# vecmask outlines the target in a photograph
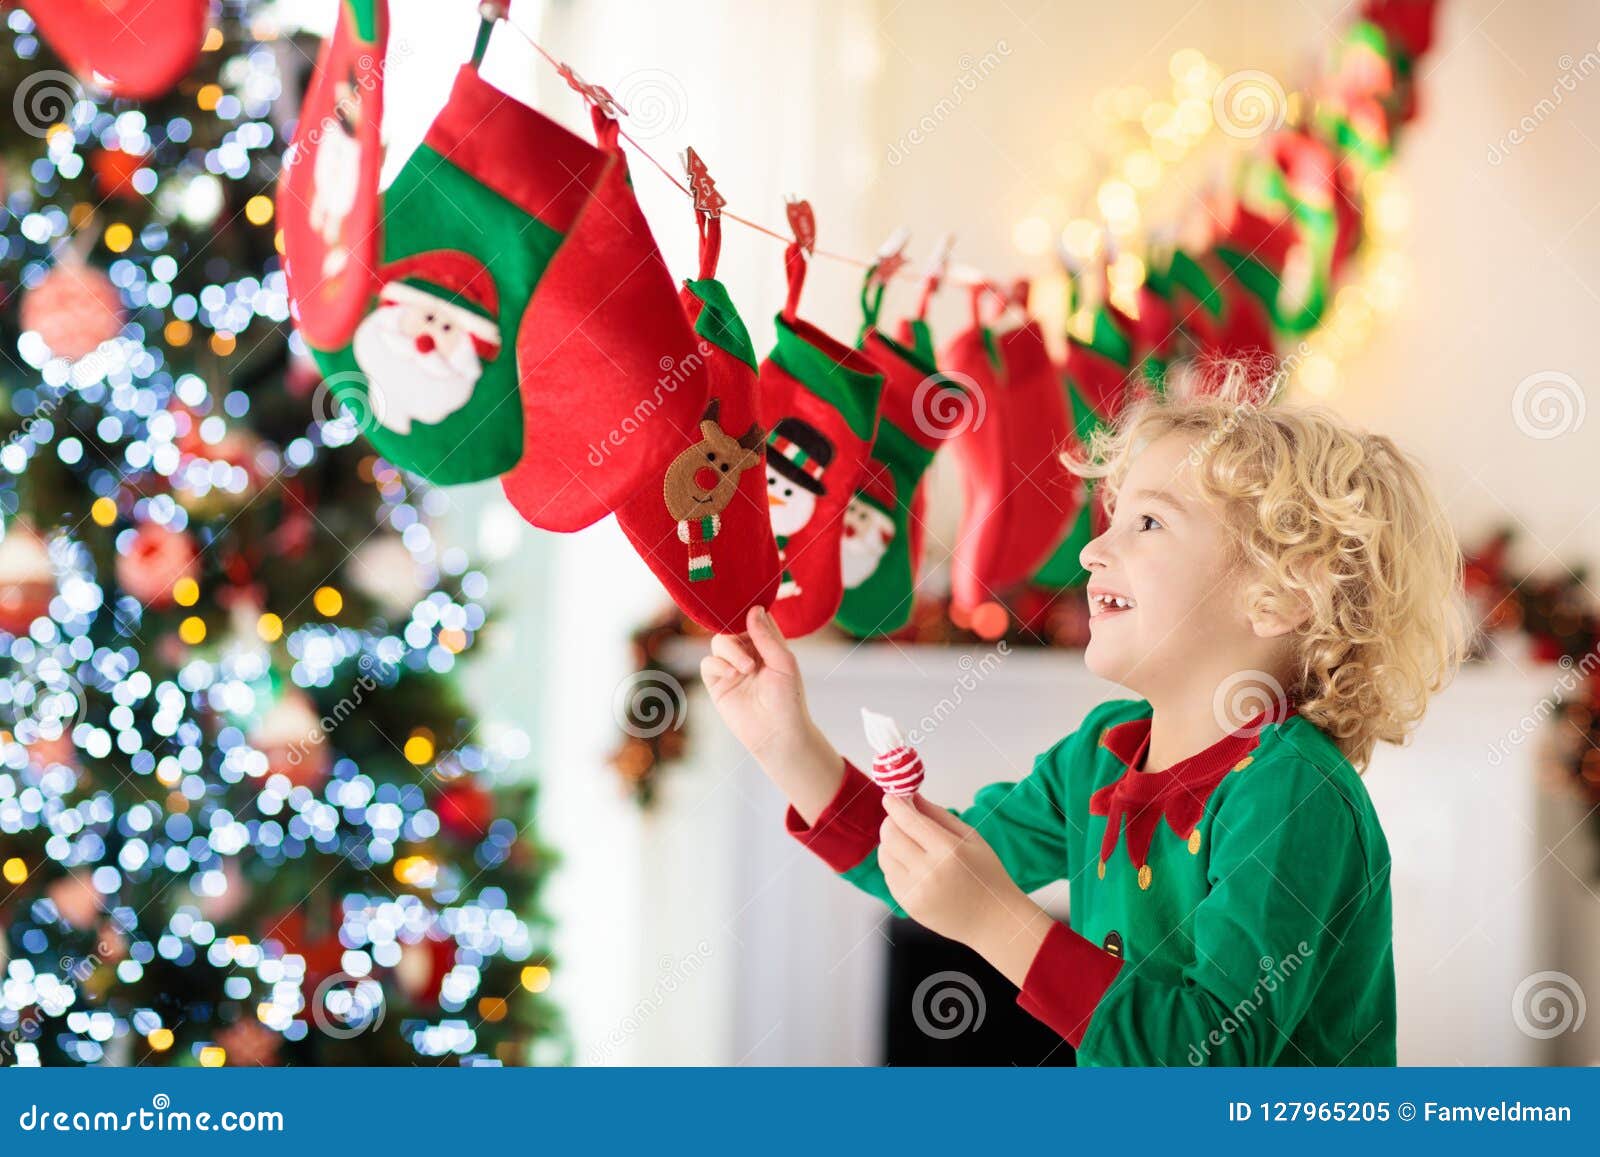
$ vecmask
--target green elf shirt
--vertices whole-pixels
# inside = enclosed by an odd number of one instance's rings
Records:
[[[959,816],[991,844],[1015,882],[1027,892],[1064,877],[1070,881],[1070,923],[1052,926],[1025,978],[1018,1004],[1073,1044],[1083,1065],[1394,1065],[1397,1058],[1389,852],[1363,781],[1328,736],[1300,715],[1264,716],[1161,773],[1142,771],[1152,708],[1144,701],[1114,701],[1094,709],[1080,728],[1038,757],[1025,780],[986,786]],[[877,847],[883,792],[848,760],[840,792],[810,827],[790,808],[788,830],[851,883],[887,903],[900,915],[877,864]]]

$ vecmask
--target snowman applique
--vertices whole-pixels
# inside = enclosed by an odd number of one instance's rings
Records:
[[[405,258],[385,268],[377,307],[359,325],[351,347],[356,362],[367,378],[371,421],[402,435],[411,433],[413,422],[436,424],[469,403],[485,364],[500,353],[501,341],[497,320],[498,296],[492,276],[481,262],[465,253],[442,249]]]
[[[869,460],[866,481],[851,499],[844,513],[841,540],[841,584],[847,589],[856,589],[876,571],[896,533],[893,517],[896,502],[893,476],[879,463]]]
[[[826,493],[822,479],[834,453],[832,443],[813,426],[801,419],[789,417],[777,422],[768,436],[767,473],[769,514],[783,569],[776,598],[781,600],[802,593],[788,566],[787,548],[789,541],[809,523],[815,511],[818,498]]]

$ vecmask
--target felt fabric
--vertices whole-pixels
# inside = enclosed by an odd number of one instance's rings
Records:
[[[342,0],[334,32],[322,45],[279,182],[276,207],[283,234],[285,270],[297,328],[312,349],[330,354],[347,346],[368,309],[378,281],[381,249],[379,179],[383,155],[381,136],[383,94],[382,71],[388,32],[387,0]]]
[[[603,152],[490,85],[470,62],[459,70],[449,98],[420,145],[382,197],[384,262],[377,292],[347,345],[335,353],[313,350],[335,396],[362,420],[363,429],[378,451],[401,467],[437,483],[460,483],[490,478],[515,466],[524,449],[514,345],[519,315],[607,162]]]
[[[769,513],[783,571],[771,614],[788,637],[804,636],[827,624],[838,612],[843,593],[841,550],[845,512],[860,483],[876,435],[884,373],[866,354],[846,346],[795,313],[807,261],[797,243],[785,255],[790,290],[786,307],[776,318],[777,342],[760,369],[760,413],[768,431],[767,472]]]
[[[686,443],[696,438],[703,400],[692,385],[698,376],[698,338],[686,316],[652,234],[634,196],[615,121],[596,107],[593,111],[598,139],[594,183],[567,227],[565,240],[546,268],[522,316],[516,339],[516,359],[521,382],[523,455],[502,480],[508,498],[532,525],[556,531],[577,531],[618,508],[642,487],[651,487]],[[555,165],[528,166],[527,158],[542,155],[534,145],[523,141],[511,154],[518,164],[559,175]]]
[[[1213,250],[1196,256],[1180,250],[1173,255],[1167,275],[1177,322],[1204,360],[1239,360],[1255,365],[1264,364],[1275,355],[1275,337],[1271,313],[1258,297],[1251,293],[1226,261]]]
[[[22,5],[53,50],[81,77],[94,77],[96,85],[118,97],[142,101],[163,95],[191,70],[200,54],[209,18],[210,0],[26,0]]]
[[[692,390],[703,399],[701,419],[693,437],[681,440],[657,482],[643,486],[615,511],[618,525],[680,609],[701,626],[718,633],[741,633],[750,606],[771,606],[777,592],[779,565],[768,510],[765,468],[766,433],[757,414],[757,367],[747,331],[723,285],[714,279],[715,260],[702,245],[701,277],[684,283],[681,305],[699,340]],[[701,228],[720,230],[716,217]]]
[[[1038,757],[1026,779],[983,787],[970,807],[953,810],[992,846],[1014,881],[1027,892],[1064,877],[1070,882],[1070,922],[1052,927],[1026,975],[1018,1003],[1076,1046],[1082,1065],[1393,1065],[1397,1059],[1389,854],[1380,823],[1362,781],[1329,737],[1298,714],[1263,716],[1169,769],[1147,773],[1141,763],[1150,727],[1150,704],[1124,700],[1101,705],[1072,733]],[[840,790],[811,825],[789,808],[787,829],[848,881],[900,913],[877,862],[877,833],[884,816],[882,790],[848,761]]]
[[[921,521],[922,507],[916,500],[925,472],[940,447],[957,434],[972,414],[971,402],[957,382],[940,374],[927,354],[888,336],[876,327],[883,286],[873,286],[870,279],[862,292],[865,322],[859,348],[885,372],[879,415],[867,470],[846,512],[841,542],[844,589],[835,624],[860,638],[899,630],[911,617],[921,542],[920,526],[914,546],[911,526]]]
[[[940,362],[953,377],[974,382],[981,399],[982,420],[970,423],[950,443],[950,452],[962,468],[964,504],[951,570],[951,606],[965,611],[999,597],[1031,576],[1060,541],[1081,507],[1082,487],[1059,460],[1072,435],[1058,371],[1050,358],[1039,326],[1034,320],[997,335],[978,319],[975,295],[974,326],[950,342]]]

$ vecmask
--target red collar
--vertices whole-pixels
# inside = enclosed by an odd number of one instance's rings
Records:
[[[1285,718],[1287,710],[1263,713],[1204,750],[1158,773],[1139,770],[1147,755],[1152,720],[1148,716],[1123,722],[1104,731],[1099,742],[1128,769],[1118,779],[1094,792],[1089,801],[1089,814],[1108,816],[1099,859],[1100,876],[1126,826],[1128,856],[1137,870],[1141,888],[1148,888],[1152,874],[1147,863],[1149,849],[1160,819],[1164,817],[1175,834],[1189,840],[1190,852],[1199,852],[1198,825],[1213,790],[1227,774],[1249,765],[1263,728]]]

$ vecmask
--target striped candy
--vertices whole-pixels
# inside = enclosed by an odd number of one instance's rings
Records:
[[[924,767],[919,755],[904,739],[891,718],[863,709],[862,716],[867,738],[875,753],[869,769],[870,776],[887,794],[904,796],[916,793],[924,779]]]
[[[924,779],[924,766],[917,752],[908,746],[899,746],[885,753],[875,756],[870,766],[870,776],[888,795],[910,795],[916,793]]]

